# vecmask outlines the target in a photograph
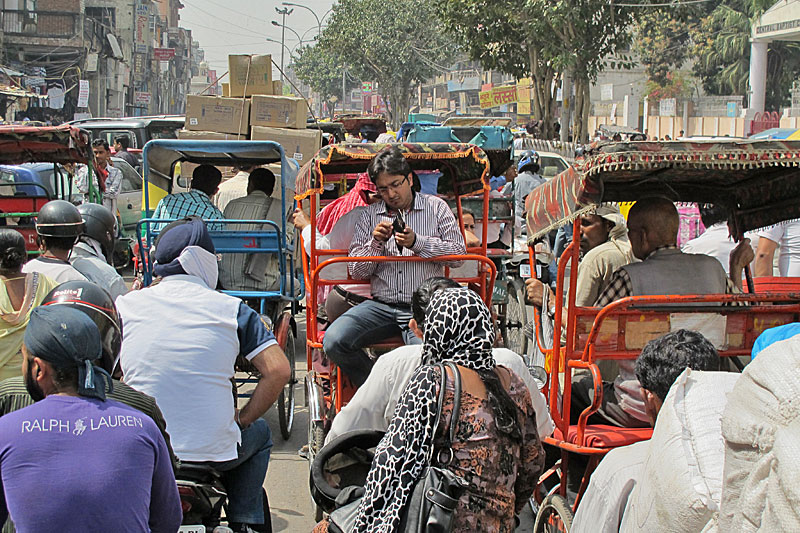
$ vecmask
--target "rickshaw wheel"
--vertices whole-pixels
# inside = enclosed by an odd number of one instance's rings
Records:
[[[507,302],[505,305],[505,317],[501,324],[501,332],[505,347],[523,356],[527,353],[528,345],[528,340],[524,333],[523,329],[527,321],[527,313],[525,301],[525,291],[523,283],[518,279],[512,279],[509,283]]]
[[[278,407],[279,423],[282,436],[287,441],[290,437],[294,420],[295,401],[294,392],[296,381],[296,371],[295,367],[296,351],[294,334],[290,326],[288,330],[286,344],[284,351],[290,366],[290,379],[279,394],[278,401]]]
[[[571,529],[574,515],[566,499],[559,494],[555,493],[550,495],[542,502],[537,514],[534,529],[534,533],[567,533]]]

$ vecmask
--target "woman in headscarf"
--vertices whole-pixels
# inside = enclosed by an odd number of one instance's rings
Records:
[[[49,291],[57,285],[55,281],[37,272],[23,273],[21,268],[27,259],[24,236],[15,230],[4,228],[0,230],[0,380],[22,375],[22,356],[21,349],[24,335],[32,310],[40,304]]]
[[[367,173],[362,173],[351,190],[347,193],[329,204],[322,209],[317,217],[317,230],[322,235],[328,235],[340,218],[358,206],[365,206],[369,205],[368,198],[368,192],[376,193],[376,189],[375,185],[370,179]]]
[[[519,377],[504,367],[496,366],[491,350],[495,339],[494,329],[489,310],[477,294],[466,288],[438,290],[432,297],[422,327],[424,334],[423,361],[405,388],[387,432],[377,449],[367,480],[365,495],[359,507],[355,532],[391,532],[396,530],[417,480],[427,465],[433,447],[435,451],[450,426],[454,399],[453,376],[448,376],[441,424],[435,429],[438,391],[443,381],[437,363],[451,361],[458,365],[462,383],[460,410],[455,441],[451,444],[455,457],[449,469],[465,481],[467,487],[455,512],[454,532],[514,532],[515,516],[528,501],[543,466],[544,454],[536,429],[535,415],[527,389]]]

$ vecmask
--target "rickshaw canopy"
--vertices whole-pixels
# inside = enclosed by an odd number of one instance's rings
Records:
[[[747,231],[771,225],[781,221],[800,217],[800,141],[738,141],[733,142],[623,142],[594,144],[585,153],[585,159],[536,189],[527,198],[526,207],[529,241],[535,239],[589,212],[601,203],[632,201],[651,196],[662,196],[676,202],[714,203],[730,209],[729,225],[735,237]]]
[[[381,116],[351,116],[343,115],[339,117],[336,117],[335,121],[341,123],[347,132],[357,136],[363,126],[368,125],[374,126],[379,134],[386,133],[387,131],[385,118]]]
[[[509,128],[513,121],[511,118],[503,117],[492,117],[470,116],[456,116],[447,118],[442,125],[451,127],[466,126],[499,126]]]
[[[489,160],[485,152],[476,146],[467,144],[447,143],[413,144],[409,143],[393,144],[353,143],[330,145],[322,148],[317,155],[301,168],[296,181],[296,199],[301,200],[312,194],[322,194],[324,185],[323,181],[339,182],[342,174],[354,174],[366,172],[369,163],[377,154],[388,146],[397,147],[410,163],[412,170],[437,170],[443,173],[439,183],[439,189],[465,194],[477,191],[489,190]]]
[[[195,140],[157,139],[147,143],[142,152],[144,181],[157,187],[168,193],[173,191],[173,172],[176,162],[189,162],[197,164],[208,164],[217,166],[262,165],[281,162],[281,187],[294,180],[298,167],[297,163],[287,158],[281,145],[271,141],[217,141]],[[146,209],[150,210],[156,206],[149,206],[149,196],[145,195]]]
[[[8,164],[13,165],[33,162],[68,163],[78,163],[87,164],[90,160],[91,149],[89,133],[76,127],[67,125],[48,127],[4,125],[0,127],[0,164]]]

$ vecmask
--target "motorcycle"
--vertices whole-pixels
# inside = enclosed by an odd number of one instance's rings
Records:
[[[221,524],[223,507],[227,501],[227,492],[221,481],[221,473],[209,465],[187,463],[182,463],[175,475],[183,513],[183,518],[179,533],[233,533],[233,530]],[[269,504],[266,491],[262,489],[265,522],[263,526],[253,527],[257,532],[272,533]]]

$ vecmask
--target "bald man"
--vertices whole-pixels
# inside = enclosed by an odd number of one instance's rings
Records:
[[[633,253],[641,262],[626,265],[617,270],[594,305],[602,307],[627,296],[646,295],[728,294],[741,292],[743,270],[753,259],[754,255],[748,239],[744,239],[730,254],[730,278],[717,259],[706,255],[682,253],[677,246],[679,215],[673,203],[666,198],[646,198],[636,202],[628,214],[628,233]],[[634,373],[634,361],[619,361],[619,375],[614,382],[604,382],[603,399],[600,409],[588,421],[593,424],[608,424],[624,427],[649,427],[650,423],[645,407],[640,385]],[[590,375],[584,375],[573,384],[571,416],[575,424],[581,412],[592,403],[593,380]]]

